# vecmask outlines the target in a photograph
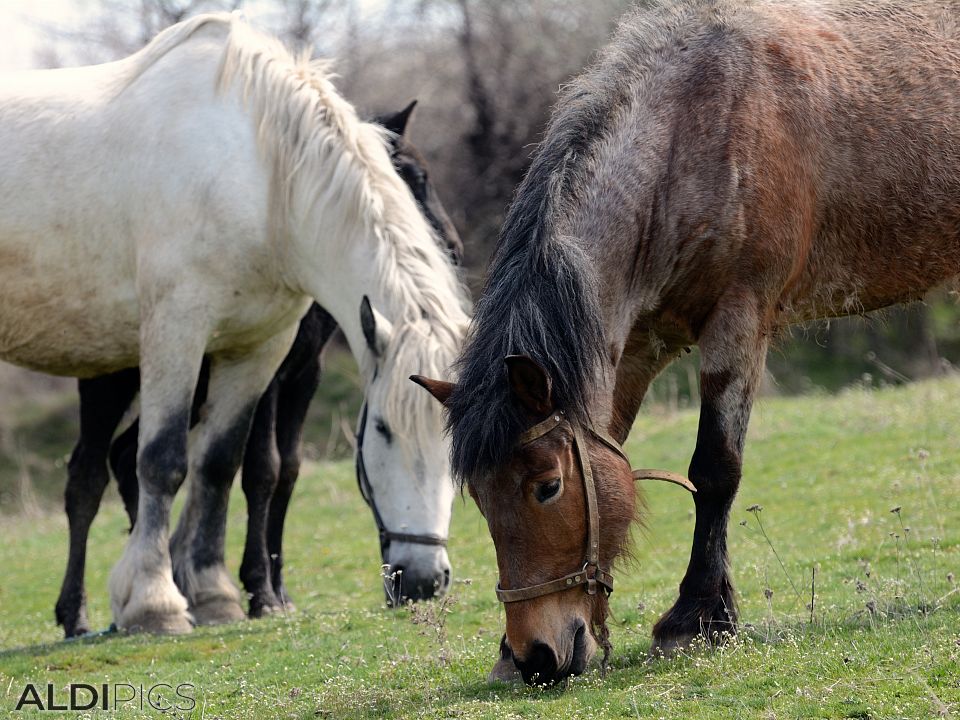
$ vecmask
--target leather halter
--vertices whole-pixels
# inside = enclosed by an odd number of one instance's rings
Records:
[[[587,528],[585,561],[581,569],[551,581],[515,589],[503,589],[498,581],[496,592],[499,601],[505,603],[523,601],[562,591],[582,585],[589,595],[595,595],[599,586],[609,595],[613,590],[613,575],[600,567],[599,550],[599,520],[596,487],[591,464],[586,452],[583,431],[577,424],[571,423],[573,434],[573,447],[581,470],[588,523]],[[529,429],[519,437],[519,446],[526,445],[558,428],[565,419],[563,411],[554,411],[548,418]],[[697,491],[690,481],[681,475],[667,471],[645,469],[632,472],[635,479],[652,479],[663,480],[683,486],[692,492]],[[589,425],[586,430],[629,464],[629,460],[622,448],[613,438]]]
[[[391,541],[425,545],[445,547],[448,539],[436,535],[407,533],[391,531],[386,526],[375,502],[373,490],[367,474],[363,457],[363,444],[367,420],[367,405],[364,401],[361,411],[356,434],[356,471],[358,487],[364,500],[372,512],[379,535],[381,558],[386,564],[387,554]]]

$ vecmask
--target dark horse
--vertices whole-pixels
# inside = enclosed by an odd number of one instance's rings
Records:
[[[459,367],[458,384],[418,378],[448,409],[453,466],[485,515],[496,549],[507,626],[504,647],[527,681],[550,682],[582,671],[599,643],[608,648],[605,625],[611,566],[625,546],[636,506],[631,468],[620,451],[650,382],[686,346],[698,344],[702,353],[700,425],[688,476],[695,486],[696,519],[690,561],[676,602],[654,627],[654,647],[667,651],[701,634],[713,642],[736,630],[737,612],[726,547],[728,515],[740,480],[746,428],[769,340],[790,323],[872,310],[914,299],[960,274],[960,10],[955,3],[910,0],[814,0],[756,3],[716,0],[677,0],[632,11],[594,64],[564,90],[539,150],[509,212]]]
[[[248,503],[248,524],[240,576],[250,600],[249,614],[254,618],[292,605],[283,582],[282,536],[286,512],[299,473],[302,449],[302,432],[306,414],[321,377],[321,354],[337,329],[336,321],[315,302],[301,321],[293,346],[259,403],[243,459],[242,486]],[[138,426],[136,421],[114,440],[114,434],[139,391],[139,370],[133,368],[92,379],[80,380],[80,435],[69,462],[65,499],[70,531],[69,559],[55,613],[68,638],[90,632],[85,605],[84,574],[87,536],[109,479],[108,456],[132,527],[136,519],[138,496],[136,465]],[[422,212],[457,263],[462,256],[462,242],[428,178],[425,159],[404,136],[415,101],[401,111],[374,119],[395,134],[391,139],[391,156],[396,170],[410,188]],[[416,600],[426,598],[447,586],[448,577],[419,577],[414,568],[405,568],[402,587],[389,588],[388,598]],[[205,399],[209,368],[204,362],[194,400],[194,420]],[[389,537],[381,531],[381,552],[385,562]],[[370,505],[380,525],[375,504]]]

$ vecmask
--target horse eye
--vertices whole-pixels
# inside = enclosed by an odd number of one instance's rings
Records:
[[[540,503],[544,503],[557,495],[561,488],[561,480],[558,478],[549,482],[539,484],[534,493],[536,498]]]
[[[392,434],[389,428],[382,418],[376,418],[374,426],[376,431],[386,438],[387,442],[390,442],[392,438]]]

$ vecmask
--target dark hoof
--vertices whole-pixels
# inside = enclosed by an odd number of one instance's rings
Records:
[[[64,628],[65,638],[77,637],[89,633],[89,622],[87,618],[85,593],[81,591],[80,595],[62,592],[55,607],[55,616],[57,624]]]
[[[57,624],[64,628],[64,635],[66,639],[77,637],[90,633],[90,626],[84,610],[83,609],[78,613],[72,613],[64,611],[58,608],[56,612]]]
[[[737,610],[731,586],[724,582],[721,594],[712,597],[687,598],[682,595],[668,612],[658,621],[653,630],[654,643],[651,649],[651,655],[669,657],[682,650],[688,649],[697,638],[701,638],[710,645],[719,645],[737,632]]]
[[[88,635],[92,632],[88,626],[84,624],[80,624],[72,627],[64,626],[64,635],[65,639],[69,639]]]
[[[252,600],[249,606],[248,616],[252,619],[256,619],[284,613],[287,609],[278,602],[270,603],[265,603],[261,602],[255,603]]]
[[[249,609],[248,614],[250,618],[254,619],[292,611],[293,609],[292,604],[289,606],[283,603],[282,599],[270,589],[262,589],[249,594]]]

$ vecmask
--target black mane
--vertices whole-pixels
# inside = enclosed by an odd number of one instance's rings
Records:
[[[599,103],[596,94],[571,87],[552,118],[547,134],[508,212],[464,350],[458,363],[458,385],[448,402],[448,429],[452,439],[451,457],[453,473],[464,482],[505,463],[519,434],[530,424],[509,390],[504,358],[512,354],[528,355],[542,365],[551,375],[554,404],[578,422],[587,421],[590,387],[605,346],[596,276],[590,262],[576,240],[558,236],[555,225],[561,203],[576,202],[576,189],[582,180],[578,167],[590,144],[600,137],[616,99],[608,95]]]

